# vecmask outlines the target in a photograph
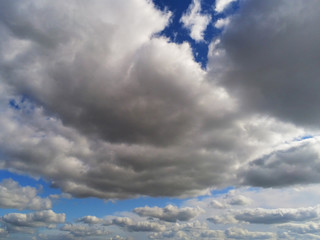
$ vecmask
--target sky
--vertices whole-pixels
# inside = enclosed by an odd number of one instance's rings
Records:
[[[170,239],[176,240],[237,239],[320,239],[320,113],[319,109],[320,99],[320,45],[320,1],[316,0],[152,0],[55,0],[0,0],[0,239],[17,240],[127,240]]]

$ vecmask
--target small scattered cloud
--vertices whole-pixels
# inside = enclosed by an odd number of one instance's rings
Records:
[[[215,10],[218,14],[219,13],[223,12],[231,3],[236,1],[238,0],[216,0],[216,3]]]
[[[140,208],[135,208],[133,211],[140,216],[147,217],[157,218],[157,219],[169,222],[184,221],[188,221],[195,217],[199,215],[203,210],[199,208],[188,208],[190,207],[183,208],[179,208],[175,206],[171,205],[167,205],[167,206],[163,208],[155,207],[148,207],[148,206]]]
[[[197,41],[201,41],[204,40],[204,32],[206,29],[211,20],[211,19],[210,15],[206,15],[201,13],[201,0],[193,0],[186,12],[181,18],[180,20],[185,28],[189,29],[190,33],[190,37]]]

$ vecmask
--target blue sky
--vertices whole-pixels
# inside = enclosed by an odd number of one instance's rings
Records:
[[[319,96],[318,92],[320,71],[318,67],[320,32],[318,27],[320,2],[316,0],[270,0],[266,1],[244,0],[153,0],[129,0],[55,1],[16,0],[0,2],[0,158],[0,239],[53,240],[93,240],[172,239],[176,240],[211,239],[320,239],[319,185],[320,181]]]

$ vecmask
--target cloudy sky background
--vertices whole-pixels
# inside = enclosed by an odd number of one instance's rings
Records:
[[[320,2],[316,0],[202,0],[183,1],[155,0],[91,0],[50,1],[24,0],[0,1],[0,169],[0,239],[54,240],[65,239],[312,239],[320,239],[320,161],[319,112],[320,40]]]

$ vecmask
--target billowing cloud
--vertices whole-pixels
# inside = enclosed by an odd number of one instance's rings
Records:
[[[211,20],[211,19],[210,15],[205,15],[201,13],[201,0],[193,0],[188,9],[186,13],[181,17],[180,21],[183,23],[184,27],[190,30],[190,35],[194,40],[199,41],[203,40],[204,36],[204,32],[206,29]]]
[[[37,196],[38,190],[35,188],[29,186],[23,187],[19,185],[19,183],[11,179],[4,179],[0,184],[0,208],[7,208],[23,210],[28,209],[35,210],[39,210],[50,209],[52,205],[50,198],[42,198]]]
[[[159,219],[165,221],[169,222],[184,221],[188,221],[193,218],[200,214],[203,210],[199,208],[179,208],[175,206],[171,205],[167,205],[167,206],[163,208],[155,207],[148,207],[148,206],[140,208],[136,208],[135,207],[134,212],[141,216],[146,217],[150,217]]]
[[[300,37],[295,31],[301,28],[300,23],[292,18],[298,12],[309,13],[303,3],[276,13],[272,10],[290,3],[286,1],[275,2],[272,8],[266,3],[257,4],[252,1],[245,1],[238,15],[233,16],[210,55],[209,71],[205,71],[194,60],[191,48],[188,43],[176,44],[163,37],[156,37],[158,32],[165,29],[171,14],[156,9],[151,1],[140,0],[100,1],[45,1],[38,3],[32,0],[0,2],[0,50],[0,108],[1,112],[0,119],[0,168],[47,179],[54,186],[75,197],[96,197],[106,199],[121,199],[142,196],[175,196],[184,197],[208,193],[212,187],[225,187],[231,185],[246,184],[260,186],[259,179],[254,178],[254,171],[260,171],[257,160],[295,146],[296,139],[307,135],[308,131],[304,127],[311,124],[297,120],[303,116],[312,121],[304,111],[316,112],[316,103],[309,108],[297,107],[299,113],[291,117],[293,102],[284,102],[293,96],[287,90],[290,85],[300,93],[298,98],[317,102],[317,94],[310,94],[317,86],[299,86],[301,73],[309,68],[304,63],[290,70],[292,58],[279,60],[275,51],[262,52],[265,46],[254,52],[246,42],[267,32],[258,28],[257,21],[249,21],[250,31],[246,28],[246,18],[251,19],[261,10],[268,21],[262,20],[271,37],[275,28],[270,15],[277,14],[276,18],[297,26],[278,28],[279,41],[266,41],[271,49],[281,49],[290,56],[304,49],[307,61],[314,59],[316,52],[303,48],[295,48],[304,42],[296,40],[282,48],[284,35]],[[319,182],[315,170],[313,177],[302,181],[293,180],[297,174],[292,174],[290,180],[279,177],[279,186],[309,182]],[[312,29],[318,29],[311,22],[314,10],[302,20]],[[315,49],[318,36],[315,32],[306,44]],[[254,66],[263,62],[254,56],[259,53],[273,64]],[[200,15],[199,1],[195,1],[190,11]],[[264,80],[254,81],[258,75],[250,74],[261,68]],[[312,67],[308,79],[313,79],[318,70]],[[279,75],[273,57],[284,73]],[[273,72],[276,77],[269,81],[268,74]],[[276,81],[283,74],[290,77]],[[277,96],[264,101],[266,95]],[[227,6],[226,1],[221,1],[219,6]],[[316,166],[316,158],[308,159]],[[234,69],[238,69],[241,73],[234,75]],[[268,109],[268,105],[277,106],[272,110]],[[264,186],[271,186],[266,178]],[[274,84],[277,91],[269,90]],[[309,28],[303,28],[303,36]],[[310,5],[318,5],[314,0]],[[274,169],[265,162],[267,168]],[[279,106],[282,112],[275,110]]]

